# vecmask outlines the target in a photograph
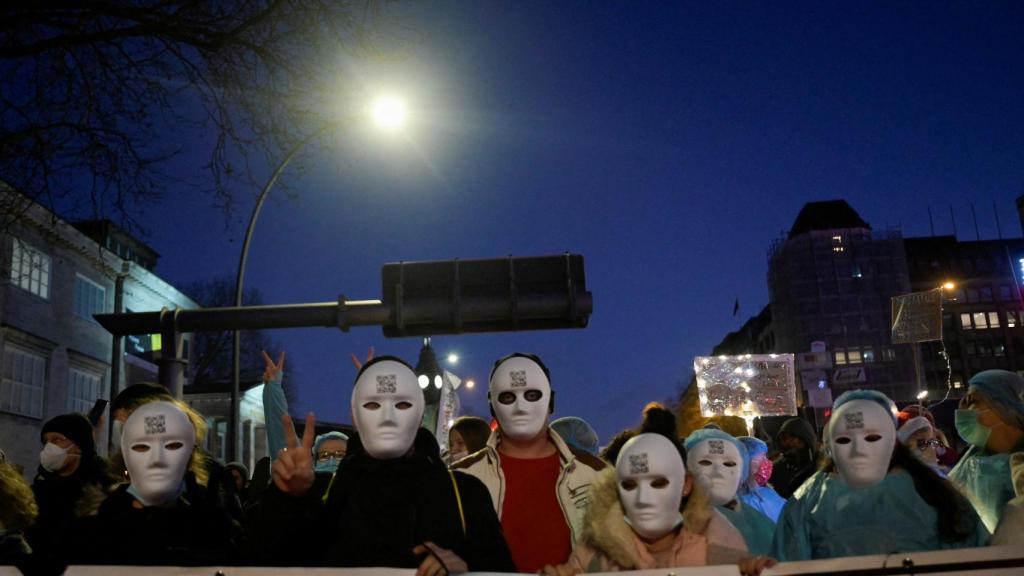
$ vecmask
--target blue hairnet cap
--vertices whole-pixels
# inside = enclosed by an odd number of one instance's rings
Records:
[[[1024,430],[1024,378],[1016,373],[999,369],[992,369],[977,373],[969,381],[969,391],[981,394],[1006,424]]]
[[[579,417],[571,416],[567,416],[555,420],[551,422],[550,426],[568,445],[592,454],[596,454],[599,442],[596,431],[585,421]]]
[[[313,451],[314,455],[318,452],[322,443],[328,440],[341,440],[347,442],[349,438],[346,434],[338,431],[332,431],[317,436],[314,442]]]
[[[755,457],[761,455],[766,454],[768,450],[767,444],[763,441],[755,437],[749,436],[742,436],[737,438],[747,449],[749,457],[751,460]]]
[[[722,439],[736,446],[743,462],[743,466],[741,478],[746,479],[749,475],[749,462],[750,458],[747,450],[743,443],[735,437],[719,429],[707,428],[702,428],[692,432],[684,441],[684,446],[687,452],[699,443],[705,440],[712,439]]]
[[[899,411],[894,402],[887,396],[883,393],[875,390],[859,389],[861,390],[852,390],[842,393],[834,402],[832,408],[833,413],[845,404],[855,400],[866,400],[875,402],[884,408],[892,417],[895,425]]]

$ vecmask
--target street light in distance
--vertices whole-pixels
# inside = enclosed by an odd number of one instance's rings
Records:
[[[955,283],[954,283],[950,281],[946,281],[948,282],[943,283],[941,287],[946,290],[953,291],[956,287]]]

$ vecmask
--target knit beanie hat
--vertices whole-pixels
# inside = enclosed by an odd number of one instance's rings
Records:
[[[41,442],[47,432],[56,432],[61,434],[78,446],[84,456],[95,454],[95,446],[92,426],[86,417],[78,413],[69,413],[56,416],[45,423],[41,431],[40,438]]]

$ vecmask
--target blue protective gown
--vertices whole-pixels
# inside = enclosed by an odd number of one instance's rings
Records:
[[[735,510],[725,506],[716,507],[743,536],[746,542],[748,550],[754,555],[768,555],[772,552],[773,537],[775,525],[767,516],[753,508],[740,503]]]
[[[999,521],[1004,505],[1015,496],[1009,461],[1010,453],[984,454],[976,447],[972,447],[949,474],[949,479],[959,485],[974,506],[985,525],[990,531],[994,531]]]
[[[758,486],[755,491],[747,492],[737,495],[744,506],[754,508],[769,518],[773,523],[777,522],[782,509],[786,502],[777,492],[769,486]]]
[[[936,511],[917,493],[911,476],[906,471],[892,471],[878,484],[864,489],[853,489],[835,474],[817,472],[797,490],[784,507],[775,531],[773,554],[779,561],[793,561],[876,554],[882,554],[984,546],[990,535],[978,517],[974,515],[976,527],[973,535],[961,542],[943,542],[938,533]]]

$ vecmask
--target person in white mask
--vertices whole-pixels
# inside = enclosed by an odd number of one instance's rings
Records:
[[[272,464],[274,486],[262,495],[260,524],[250,533],[259,563],[277,565],[416,568],[421,576],[472,571],[515,571],[485,487],[472,476],[447,471],[436,440],[421,424],[425,401],[412,367],[394,356],[379,356],[361,366],[351,397],[351,413],[357,432],[349,436],[346,458],[340,462],[327,492],[321,497],[310,490],[314,477],[312,450],[315,421],[310,413],[300,441],[288,416],[283,417],[286,444]]]
[[[196,447],[205,432],[203,419],[195,421],[187,414],[188,408],[177,399],[148,402],[136,408],[124,422],[121,437],[121,449],[127,469],[129,483],[121,486],[102,503],[96,516],[83,523],[76,538],[75,563],[90,564],[163,565],[191,566],[235,564],[239,559],[237,553],[242,537],[241,530],[226,511],[206,499],[195,499],[185,492],[185,476],[197,457]],[[118,546],[111,546],[109,540],[111,534],[117,534]]]
[[[560,566],[546,566],[544,572],[550,576],[563,576],[584,572],[610,572],[624,570],[647,570],[738,563],[743,574],[754,574],[775,562],[767,558],[751,558],[741,535],[709,502],[706,487],[696,482],[687,472],[682,451],[676,442],[662,434],[643,431],[625,443],[617,458],[615,469],[602,470],[591,489],[591,506],[581,538],[567,563]]]
[[[984,546],[988,539],[988,532],[971,505],[952,485],[919,460],[904,446],[897,442],[895,404],[882,393],[870,389],[844,392],[835,400],[825,432],[827,458],[820,469],[798,489],[783,509],[774,536],[774,555],[783,561]]]
[[[749,457],[745,446],[735,437],[719,429],[703,428],[693,432],[685,440],[688,471],[708,488],[712,504],[743,534],[747,547],[753,554],[766,555],[771,552],[774,524],[768,517],[754,508],[743,504],[737,496],[739,487],[749,474]]]
[[[479,478],[488,488],[495,511],[499,517],[518,572],[535,573],[547,565],[559,565],[566,562],[581,531],[588,503],[589,488],[599,470],[606,466],[602,461],[586,452],[569,447],[558,434],[549,428],[548,421],[555,405],[548,369],[536,355],[515,353],[498,360],[492,369],[489,379],[489,403],[498,425],[483,449],[456,463],[453,467]]]

